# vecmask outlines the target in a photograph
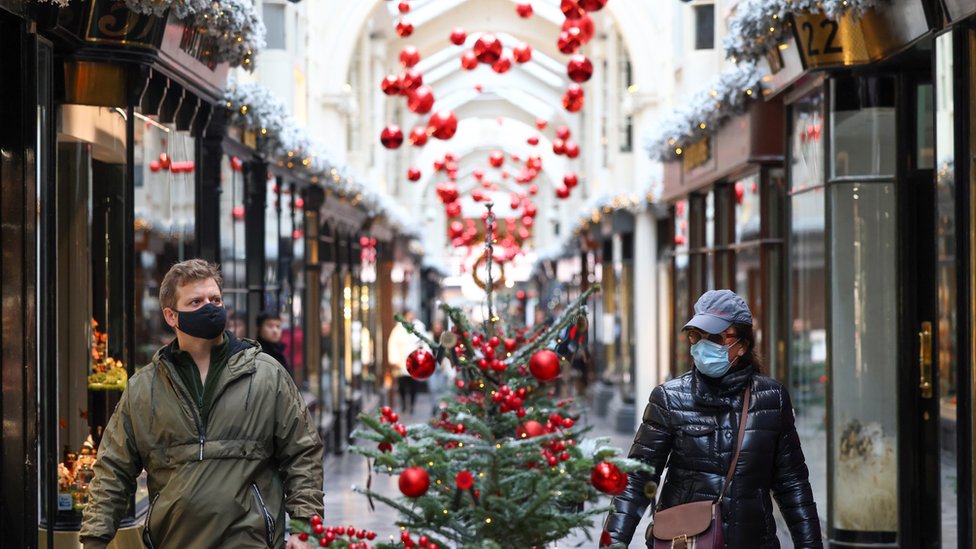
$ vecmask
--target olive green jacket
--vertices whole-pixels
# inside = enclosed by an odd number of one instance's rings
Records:
[[[158,351],[151,364],[134,374],[105,430],[98,452],[80,537],[88,549],[112,540],[136,487],[136,479],[143,469],[147,470],[150,505],[145,519],[144,542],[151,549],[224,547],[279,548],[284,545],[285,510],[294,518],[307,518],[323,512],[323,446],[301,396],[287,372],[254,342],[230,337],[230,359],[220,375],[207,425],[202,425],[198,408],[164,348]]]

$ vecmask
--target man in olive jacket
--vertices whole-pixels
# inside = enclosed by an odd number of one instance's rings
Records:
[[[225,330],[226,314],[221,297],[221,278],[216,266],[201,260],[189,260],[172,266],[160,286],[160,302],[166,322],[176,331],[176,340],[158,351],[151,363],[134,374],[105,430],[98,452],[80,536],[85,549],[104,548],[113,538],[136,487],[136,479],[143,469],[147,471],[150,502],[142,538],[148,548],[280,548],[284,546],[285,512],[301,520],[323,512],[323,447],[301,396],[287,372],[254,342],[238,339]],[[309,545],[293,536],[288,539],[287,549],[307,549]]]

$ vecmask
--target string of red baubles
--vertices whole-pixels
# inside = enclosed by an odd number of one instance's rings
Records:
[[[149,166],[151,173],[157,173],[164,170],[174,173],[192,173],[195,169],[195,161],[173,161],[167,153],[160,153],[159,159],[150,161]]]

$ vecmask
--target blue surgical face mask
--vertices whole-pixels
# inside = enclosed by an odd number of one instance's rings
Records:
[[[721,377],[727,373],[732,366],[732,362],[728,359],[730,348],[736,344],[738,340],[730,345],[720,345],[705,338],[703,338],[691,346],[690,351],[693,358],[697,370],[704,375],[715,378]]]

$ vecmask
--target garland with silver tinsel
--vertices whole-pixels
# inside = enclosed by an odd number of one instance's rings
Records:
[[[663,120],[655,134],[647,140],[646,145],[648,152],[652,158],[663,161],[675,159],[680,156],[684,147],[710,135],[731,117],[745,112],[750,101],[761,96],[761,74],[754,63],[742,63],[724,71],[716,77],[704,88],[695,93],[687,104],[676,109],[673,113]]]
[[[833,20],[839,19],[851,12],[857,17],[881,4],[885,0],[745,0],[737,5],[733,14],[728,20],[729,31],[724,41],[726,56],[736,62],[753,62],[764,56],[768,49],[782,42],[790,30],[789,15],[803,12],[820,13]]]

